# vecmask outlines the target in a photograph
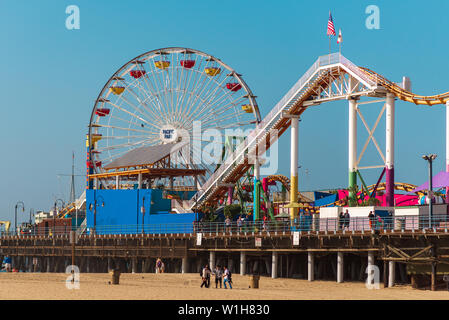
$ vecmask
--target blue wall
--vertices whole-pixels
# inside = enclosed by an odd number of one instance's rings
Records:
[[[314,206],[321,206],[330,204],[336,201],[337,199],[337,194],[333,194],[315,200],[314,202]]]
[[[144,233],[186,233],[192,231],[196,213],[170,214],[171,206],[171,200],[167,199],[162,199],[162,190],[156,189],[112,190],[101,189],[95,190],[88,189],[86,193],[86,208],[87,224],[90,229],[94,224],[94,209],[90,210],[91,203],[93,207],[96,197],[97,201],[97,206],[96,221],[97,233],[109,234],[122,233],[141,233],[143,216],[141,210],[142,204],[145,208],[144,223]]]

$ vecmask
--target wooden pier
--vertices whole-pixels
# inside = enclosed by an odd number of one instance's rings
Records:
[[[432,230],[398,231],[391,230],[346,232],[340,231],[325,232],[319,231],[300,232],[294,244],[295,233],[289,231],[232,233],[217,232],[201,234],[201,243],[199,243],[197,234],[157,234],[113,235],[82,235],[78,237],[75,247],[75,264],[79,267],[81,272],[107,272],[113,269],[119,269],[123,272],[154,272],[156,259],[160,257],[165,262],[165,272],[199,272],[204,265],[227,265],[232,271],[242,274],[264,274],[274,277],[289,277],[313,280],[363,281],[367,278],[366,269],[369,265],[377,266],[380,273],[381,282],[387,287],[399,282],[423,287],[423,277],[429,276],[428,287],[435,290],[445,272],[449,273],[449,233],[444,230]],[[0,258],[8,255],[12,258],[13,268],[27,272],[65,272],[67,266],[72,265],[72,247],[69,235],[56,235],[55,237],[37,236],[9,236],[0,238]],[[406,271],[407,265],[410,270],[420,266],[428,271],[412,273]]]

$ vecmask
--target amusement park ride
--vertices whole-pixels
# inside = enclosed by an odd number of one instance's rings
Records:
[[[275,213],[269,199],[269,186],[280,182],[283,192],[291,193],[283,207],[289,208],[290,220],[296,219],[299,212],[319,212],[312,200],[298,192],[298,129],[300,115],[309,108],[326,102],[346,99],[349,105],[349,194],[346,199],[357,198],[353,191],[359,175],[366,198],[375,197],[378,191],[385,190],[385,206],[395,206],[395,189],[411,192],[416,186],[394,182],[394,119],[396,99],[423,105],[449,104],[449,93],[432,96],[423,96],[410,93],[410,80],[404,76],[402,83],[396,84],[366,68],[359,67],[338,53],[319,57],[315,62],[265,117],[261,118],[256,98],[240,74],[217,58],[198,50],[175,47],[150,51],[131,60],[114,73],[100,92],[91,114],[87,139],[87,189],[117,191],[133,189],[164,189],[164,199],[182,199],[179,211],[196,212],[225,203],[232,204],[239,197],[242,208],[246,207],[243,193],[253,192],[246,202],[253,203],[252,219],[261,220],[261,209],[274,220]],[[263,155],[290,126],[291,130],[291,164],[290,179],[279,175],[261,179],[260,172]],[[202,131],[210,129],[238,129],[250,131],[244,138],[221,141],[222,161],[219,165],[194,160],[195,151],[201,152],[210,141],[195,132],[195,122],[201,122]],[[359,106],[371,103],[384,103],[373,129],[368,128]],[[374,143],[384,163],[366,167],[358,166],[370,140]],[[386,149],[383,153],[373,135],[384,112],[386,121]],[[361,175],[361,169],[383,168],[377,184],[367,187]],[[369,136],[361,152],[357,156],[357,114],[368,131]],[[449,128],[448,124],[446,130],[447,170],[449,172]],[[326,205],[345,205],[340,199]],[[96,193],[87,193],[87,202],[94,202],[88,198]],[[449,125],[449,109],[447,108],[447,121]],[[385,182],[380,182],[385,174]]]

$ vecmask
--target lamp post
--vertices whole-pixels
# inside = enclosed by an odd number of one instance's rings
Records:
[[[56,199],[54,205],[54,209],[55,211],[53,213],[53,237],[55,236],[56,226],[56,216],[58,213],[57,206],[58,200],[61,204],[61,210],[64,206],[64,201],[61,199]]]
[[[34,215],[34,210],[32,207],[30,210],[30,219],[29,222],[31,226],[32,224],[32,215]]]
[[[94,202],[94,204],[91,203],[89,207],[89,209],[94,211],[94,225],[92,234],[96,234],[96,219],[97,207],[99,204],[97,202],[97,198],[101,199],[101,206],[104,207],[104,199],[101,195],[97,197],[95,197]]]
[[[20,204],[22,208],[22,212],[26,211],[25,210],[25,207],[23,202],[22,201],[18,201],[15,206],[15,228],[14,230],[17,234],[17,210],[19,206]]]
[[[32,207],[30,210],[30,218],[29,222],[30,226],[30,235],[33,235],[34,234],[33,229],[32,217],[34,214],[34,210]]]
[[[432,222],[431,224],[432,216],[432,201],[433,195],[432,176],[432,164],[435,159],[438,156],[435,154],[430,154],[428,155],[423,155],[422,158],[427,161],[428,161],[429,165],[429,188],[428,192],[429,202],[429,228],[432,228]]]

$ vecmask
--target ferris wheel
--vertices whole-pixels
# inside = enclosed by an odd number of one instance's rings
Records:
[[[201,135],[195,138],[193,132],[194,122],[199,122],[203,132],[209,129],[215,129],[223,131],[227,129],[253,129],[260,120],[260,115],[254,95],[238,73],[219,59],[198,50],[176,47],[152,50],[143,54],[126,63],[110,77],[97,98],[91,114],[88,137],[91,146],[88,164],[94,173],[104,173],[109,164],[134,149],[149,146],[178,143],[182,140],[181,132],[187,132],[191,138],[192,148],[201,148],[209,141],[204,141]],[[201,163],[191,164],[186,162],[185,166],[204,169],[206,173],[202,178],[200,183],[205,181],[216,169],[216,165]],[[175,186],[192,185],[192,177],[176,177]],[[111,183],[103,180],[103,185],[107,188]]]

